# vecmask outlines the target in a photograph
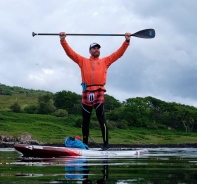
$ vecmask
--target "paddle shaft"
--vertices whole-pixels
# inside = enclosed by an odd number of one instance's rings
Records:
[[[70,33],[66,33],[66,36],[123,36],[126,34],[80,34]],[[37,35],[53,36],[59,36],[59,34],[57,33],[34,33],[36,35],[33,35],[33,33],[32,34],[33,36]],[[132,37],[132,34],[131,35]]]
[[[155,30],[153,29],[144,29],[146,30],[142,30],[137,32],[133,34],[130,35],[133,36],[141,38],[154,38],[155,36]],[[70,33],[66,33],[67,36],[125,36],[125,34],[84,34]],[[59,33],[38,33],[32,32],[32,35],[33,37],[37,35],[44,36],[59,36]]]

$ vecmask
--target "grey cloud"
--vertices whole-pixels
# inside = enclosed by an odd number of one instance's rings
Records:
[[[32,31],[49,33],[63,31],[73,33],[124,33],[128,31],[132,32],[147,28],[154,28],[156,31],[156,37],[151,40],[132,38],[130,46],[124,55],[110,67],[108,72],[107,89],[110,95],[114,95],[121,100],[128,97],[143,96],[151,95],[163,99],[191,104],[197,104],[196,90],[197,56],[196,35],[197,27],[194,20],[197,14],[196,12],[197,4],[196,0],[177,0],[173,1],[157,0],[140,0],[92,1],[85,0],[81,2],[69,0],[46,1],[34,0],[22,0],[17,3],[13,0],[0,2],[0,63],[0,82],[9,85],[17,85],[22,87],[47,90],[55,92],[63,89],[81,93],[81,79],[79,67],[67,57],[60,45],[58,37],[31,36]],[[74,50],[85,57],[89,57],[88,48],[90,43],[97,42],[101,44],[101,57],[108,55],[119,47],[124,40],[124,37],[67,37],[68,42]]]

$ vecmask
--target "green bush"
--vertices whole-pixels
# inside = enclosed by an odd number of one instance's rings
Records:
[[[153,123],[147,123],[144,127],[151,129],[156,129],[154,130],[161,129],[167,129],[165,125]]]
[[[90,128],[92,129],[99,130],[100,128],[99,122],[97,121],[92,121],[94,120],[90,121]]]
[[[75,122],[75,127],[77,127],[81,128],[82,126],[82,118],[78,118]]]
[[[55,110],[54,105],[53,107],[52,103],[48,102],[44,103],[46,102],[42,101],[40,103],[39,101],[38,108],[38,113],[41,114],[52,114]]]
[[[30,106],[26,106],[24,109],[24,113],[25,112],[29,114],[36,114],[38,109],[37,105],[28,105]]]
[[[21,107],[18,102],[13,103],[10,107],[11,111],[13,112],[20,113],[21,111]]]
[[[127,129],[128,128],[128,124],[127,121],[123,120],[118,122],[117,123],[117,128],[122,129]]]
[[[63,109],[59,109],[55,111],[54,114],[56,117],[67,117],[68,115],[68,114],[67,110]]]
[[[109,130],[113,130],[117,128],[117,123],[114,121],[107,121],[108,128]]]
[[[91,120],[89,126],[90,130],[91,129],[99,130],[100,128],[99,122],[96,120],[97,121]],[[78,118],[75,122],[75,127],[77,127],[81,128],[82,126],[82,120],[83,122],[82,118]]]

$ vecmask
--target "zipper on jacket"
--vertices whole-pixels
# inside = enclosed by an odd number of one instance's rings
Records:
[[[94,84],[95,70],[95,57],[94,60],[92,62],[92,84]],[[93,87],[92,85],[91,89],[95,88]]]

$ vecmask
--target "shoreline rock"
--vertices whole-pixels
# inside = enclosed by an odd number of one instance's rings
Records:
[[[40,143],[36,140],[29,140],[31,141],[27,141],[15,142],[10,142],[0,141],[0,148],[14,148],[14,145],[17,144],[26,144],[37,145]]]
[[[36,140],[33,140],[32,137],[32,135],[27,132],[23,133],[21,136],[17,137],[11,136],[0,135],[0,148],[14,148],[14,144],[32,144],[37,145],[40,143]]]

